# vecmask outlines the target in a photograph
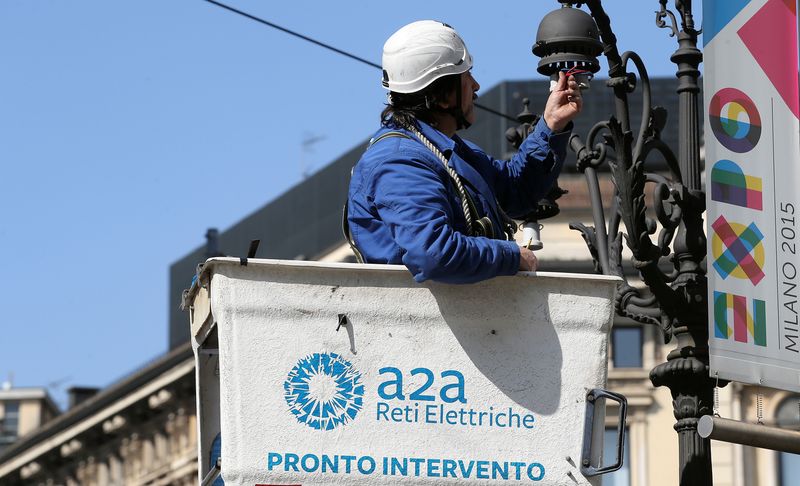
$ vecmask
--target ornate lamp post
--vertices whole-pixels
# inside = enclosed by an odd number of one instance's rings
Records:
[[[572,223],[571,227],[582,232],[598,272],[622,277],[622,236],[619,223],[624,223],[626,242],[633,255],[633,263],[650,291],[646,296],[626,281],[619,288],[616,306],[618,314],[645,323],[659,325],[667,342],[674,338],[678,346],[649,375],[654,386],[667,386],[672,393],[680,453],[680,484],[684,486],[712,485],[710,442],[696,434],[699,417],[712,412],[714,380],[708,377],[708,331],[706,271],[701,265],[706,253],[706,240],[702,215],[705,208],[705,196],[701,188],[700,172],[699,69],[703,54],[696,48],[699,31],[694,26],[691,0],[674,0],[677,16],[667,9],[667,0],[659,0],[660,9],[656,14],[656,26],[668,29],[679,45],[670,58],[677,66],[679,105],[679,144],[677,156],[659,137],[667,119],[665,109],[651,106],[650,83],[644,64],[638,55],[630,51],[619,54],[609,19],[599,0],[575,1],[559,0],[563,7],[547,15],[540,24],[533,52],[542,58],[537,69],[544,75],[557,75],[559,70],[579,69],[593,73],[600,69],[596,56],[604,52],[609,66],[607,86],[614,91],[616,114],[608,120],[598,123],[589,131],[585,143],[577,134],[571,137],[570,146],[577,156],[579,170],[585,174],[592,203],[594,228]],[[615,188],[614,198],[606,210],[601,197],[596,169],[608,161]],[[643,98],[643,121],[634,133],[630,124],[628,97],[638,86]],[[647,172],[644,164],[654,152],[661,154],[670,170],[668,176]],[[662,228],[656,237],[656,221],[646,215],[645,186],[653,188],[653,211]],[[665,271],[658,262],[671,254],[672,269]],[[592,16],[576,7],[587,6]],[[627,72],[630,63],[636,72]]]

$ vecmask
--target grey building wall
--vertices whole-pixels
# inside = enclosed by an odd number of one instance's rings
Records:
[[[549,81],[505,81],[479,97],[478,102],[508,115],[515,116],[523,110],[523,98],[530,98],[530,110],[535,113],[542,113],[549,88]],[[605,87],[605,80],[594,80],[590,89],[584,92],[584,104],[582,113],[575,121],[572,134],[577,134],[585,141],[589,131],[595,123],[609,118],[615,111],[615,102],[612,90]],[[479,111],[479,120],[463,136],[478,144],[489,154],[504,158],[512,154],[504,135],[506,130],[516,124],[503,118]],[[678,136],[677,121],[678,109],[677,80],[673,78],[659,78],[651,80],[652,105],[666,107],[668,114],[667,126],[661,138],[676,152],[678,148]],[[631,127],[637,132],[642,119],[642,103],[641,90],[637,88],[637,91],[629,95]],[[568,152],[565,171],[574,171],[575,163],[575,154]],[[658,163],[660,158],[653,154],[653,166],[664,167]],[[699,116],[703,116],[702,105]]]
[[[367,146],[365,141],[313,175],[219,234],[219,251],[230,256],[245,256],[251,241],[257,239],[261,241],[256,257],[261,258],[288,259],[312,259],[327,252],[342,241],[341,224],[343,204],[346,198],[351,169]],[[188,315],[179,309],[182,291],[188,288],[199,264],[207,258],[205,246],[199,246],[170,266],[169,275],[169,348],[173,349],[189,340]]]
[[[244,256],[251,240],[260,239],[261,243],[257,256],[263,258],[290,259],[298,258],[313,259],[342,244],[341,213],[346,196],[351,169],[365,149],[368,140],[364,141],[324,168],[226,230],[220,233],[219,248],[222,253],[233,256]],[[189,340],[188,316],[179,309],[182,290],[188,287],[198,264],[206,259],[206,248],[202,245],[171,265],[169,289],[169,345],[171,350]],[[531,98],[531,111],[538,114],[543,109],[549,86],[548,81],[505,81],[480,95],[478,102],[492,109],[514,116],[521,111],[523,98]],[[476,123],[462,136],[476,143],[492,156],[505,159],[512,151],[505,138],[505,131],[516,123],[480,110]],[[595,80],[585,94],[584,108],[572,131],[584,138],[595,123],[608,118],[615,111],[613,94],[603,80]],[[678,111],[677,80],[673,78],[651,79],[653,105],[662,105],[668,110],[669,116],[663,139],[677,153],[677,115]],[[639,90],[630,96],[631,126],[637,130],[641,119],[642,103]],[[564,173],[575,172],[575,156],[569,152]],[[652,167],[663,167],[654,156]]]

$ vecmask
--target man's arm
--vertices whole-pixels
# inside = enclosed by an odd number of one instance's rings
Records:
[[[552,186],[559,175],[565,159],[567,145],[571,130],[572,121],[582,108],[582,97],[573,77],[565,78],[562,72],[559,82],[550,94],[542,117],[529,135],[522,143],[518,152],[508,161],[496,160],[481,152],[490,162],[492,174],[483,174],[487,181],[491,183],[502,206],[512,216],[521,217],[530,211]]]
[[[455,210],[460,208],[460,202],[451,198],[445,185],[447,180],[443,170],[441,174],[431,167],[430,161],[410,157],[403,160],[397,159],[385,161],[376,168],[373,174],[375,203],[381,219],[389,228],[393,238],[403,251],[402,260],[417,281],[432,280],[453,283],[471,283],[502,275],[514,275],[520,267],[520,249],[515,242],[468,236],[455,229],[453,224],[463,225],[463,216]],[[529,266],[530,258],[522,262]]]

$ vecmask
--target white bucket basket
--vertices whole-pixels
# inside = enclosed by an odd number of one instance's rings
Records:
[[[263,260],[220,258],[209,260],[187,295],[197,364],[200,461],[200,478],[212,469],[221,451],[224,484],[316,485],[327,484],[599,484],[582,462],[586,426],[587,392],[607,385],[607,338],[611,326],[616,278],[570,274],[524,273],[471,285],[415,284],[405,267]],[[594,463],[603,444],[587,444]],[[603,420],[594,420],[602,433]]]

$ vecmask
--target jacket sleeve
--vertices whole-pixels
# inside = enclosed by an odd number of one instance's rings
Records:
[[[484,177],[491,184],[502,207],[511,217],[522,217],[533,209],[535,205],[549,190],[560,174],[566,155],[566,148],[571,131],[572,123],[563,131],[555,134],[551,131],[542,117],[522,144],[516,154],[508,161],[497,160],[490,157],[475,146],[471,147],[486,157],[490,166],[490,174],[484,173]]]
[[[383,222],[388,226],[393,238],[402,251],[401,259],[418,282],[430,280],[452,283],[471,283],[502,275],[514,275],[519,267],[519,249],[515,242],[467,236],[453,228],[454,219],[463,220],[463,216],[453,214],[460,206],[460,201],[450,199],[446,185],[446,175],[441,174],[421,157],[404,157],[387,160],[375,168],[372,179],[374,185],[374,203]]]

